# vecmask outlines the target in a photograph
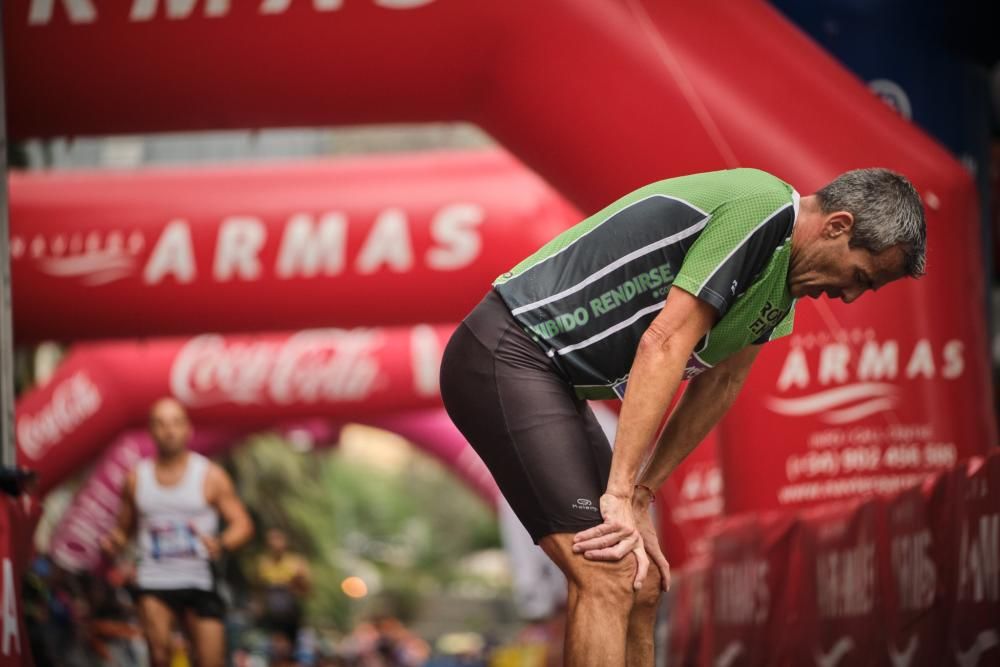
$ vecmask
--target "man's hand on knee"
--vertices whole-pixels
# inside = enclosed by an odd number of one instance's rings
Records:
[[[573,551],[591,560],[618,561],[625,557],[631,552],[636,557],[637,569],[633,585],[634,590],[640,589],[648,571],[649,561],[642,537],[637,528],[630,500],[606,493],[600,500],[600,507],[604,522],[600,525],[578,533],[574,537]]]

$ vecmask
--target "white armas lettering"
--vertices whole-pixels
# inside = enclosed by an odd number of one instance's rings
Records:
[[[768,561],[749,559],[733,563],[724,563],[719,566],[714,576],[715,582],[714,611],[716,621],[722,624],[733,625],[760,624],[766,621],[770,604],[770,593],[767,581],[769,566]]]
[[[820,554],[817,559],[816,582],[820,613],[823,618],[832,619],[866,615],[872,611],[874,602],[875,571],[874,562],[875,548],[873,544],[861,544],[854,548],[828,551]]]
[[[987,601],[993,603],[1000,601],[1000,514],[991,514],[978,517],[978,521],[972,520],[963,520],[960,547],[958,599],[977,603]]]
[[[267,232],[264,223],[255,217],[234,216],[224,220],[220,227],[216,249],[213,275],[218,282],[226,281],[236,276],[246,280],[254,280],[259,277],[261,270],[258,255],[266,239]]]
[[[154,20],[159,15],[161,5],[168,20],[183,20],[198,15],[196,8],[201,5],[200,15],[211,18],[220,18],[229,15],[233,3],[229,0],[144,0],[132,0],[128,18],[132,22],[146,22]],[[63,7],[71,24],[83,24],[92,23],[98,19],[97,7],[92,0],[30,0],[28,15],[28,24],[34,26],[51,24],[57,3]],[[393,10],[415,9],[430,4],[435,0],[368,0],[376,6]],[[291,6],[294,0],[259,0],[258,13],[262,15],[283,15]],[[321,12],[337,11],[343,8],[346,0],[297,0],[303,4],[308,4],[314,11]]]
[[[358,256],[356,267],[359,274],[372,274],[384,266],[399,272],[405,272],[412,267],[413,261],[411,241],[405,211],[397,208],[388,208],[377,217],[373,227]]]
[[[481,249],[481,239],[478,229],[485,219],[485,213],[480,206],[472,204],[454,204],[443,207],[432,219],[430,231],[431,237],[438,245],[427,252],[426,260],[428,267],[439,270],[453,270],[465,267],[471,263],[479,256]]]
[[[196,267],[190,229],[188,223],[183,220],[176,220],[169,223],[165,228],[152,251],[143,273],[143,279],[146,284],[156,284],[161,282],[166,276],[171,275],[180,283],[188,283],[194,280],[196,276]]]
[[[64,7],[71,23],[91,23],[96,20],[97,14],[94,6],[90,0],[61,0],[60,4]],[[56,0],[31,0],[28,16],[28,25],[44,25],[52,21]]]
[[[929,530],[925,529],[914,533],[894,537],[891,543],[892,564],[896,582],[898,603],[902,611],[921,611],[929,608],[933,602],[936,588],[936,567],[929,553],[932,538]]]
[[[344,212],[332,211],[317,216],[309,213],[297,213],[290,216],[281,233],[274,266],[274,274],[280,279],[331,277],[342,274],[348,267],[349,222]],[[455,271],[475,263],[482,253],[481,226],[485,220],[485,211],[479,205],[461,203],[444,206],[431,217],[428,231],[432,244],[422,256],[427,268],[438,271]],[[260,278],[263,272],[261,256],[268,244],[268,226],[258,217],[232,216],[221,221],[217,235],[212,275],[219,282],[238,280],[252,281]],[[384,271],[400,273],[414,269],[415,257],[408,215],[400,208],[390,208],[379,213],[361,244],[351,268],[358,274],[369,275]],[[145,284],[156,285],[170,277],[180,283],[191,283],[199,276],[190,225],[186,220],[178,219],[168,223],[154,245],[143,271]]]
[[[332,212],[323,215],[317,223],[312,215],[303,213],[291,217],[284,231],[276,265],[276,273],[279,278],[314,277],[321,273],[325,276],[333,276],[342,272],[345,264],[347,229],[347,218],[342,213]]]
[[[895,380],[900,376],[900,351],[898,341],[891,340],[880,343],[869,340],[861,349],[855,360],[851,347],[844,343],[831,343],[820,348],[815,378],[820,385],[845,384],[854,378],[861,382]],[[964,354],[964,342],[956,339],[947,341],[940,349],[940,357],[936,358],[931,341],[922,338],[915,343],[901,374],[906,379],[934,379],[938,374],[945,379],[954,379],[961,376],[965,369]],[[813,376],[806,350],[800,346],[792,345],[779,374],[776,386],[779,391],[783,392],[793,388],[806,389],[812,384]]]
[[[200,3],[204,5],[204,15],[208,17],[218,17],[226,15],[229,10],[229,0],[164,0],[167,18],[172,20],[185,19],[191,16],[196,5]],[[152,20],[156,16],[160,2],[156,0],[134,0],[132,6],[129,19],[134,22],[139,22]]]

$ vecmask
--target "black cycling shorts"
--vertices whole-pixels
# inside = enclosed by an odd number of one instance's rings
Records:
[[[443,354],[440,383],[442,397],[450,417],[488,467],[502,493],[536,543],[548,534],[576,532],[602,523],[598,500],[605,490],[610,471],[611,447],[587,402],[577,397],[572,386],[538,345],[527,336],[494,289],[490,292],[456,329]]]
[[[137,594],[137,600],[146,595],[155,597],[165,604],[180,618],[184,617],[184,612],[188,610],[200,618],[212,618],[223,620],[225,616],[225,603],[215,590],[206,590],[190,588],[184,589],[138,589]]]

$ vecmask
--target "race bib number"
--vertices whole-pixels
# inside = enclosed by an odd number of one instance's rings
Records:
[[[152,538],[152,554],[154,559],[175,558],[185,558],[196,557],[198,554],[197,550],[198,538],[187,523],[175,522],[169,522],[149,527]]]

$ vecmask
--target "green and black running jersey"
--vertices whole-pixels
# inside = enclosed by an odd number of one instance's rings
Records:
[[[690,378],[749,345],[762,343],[791,333],[795,305],[787,286],[792,230],[800,198],[790,185],[761,170],[737,169],[667,179],[636,190],[563,233],[496,280],[493,285],[519,323],[568,377],[579,395],[586,398],[622,397],[640,338],[662,308],[669,288],[676,285],[712,305],[719,313],[718,321],[696,347],[688,362],[684,378]]]

